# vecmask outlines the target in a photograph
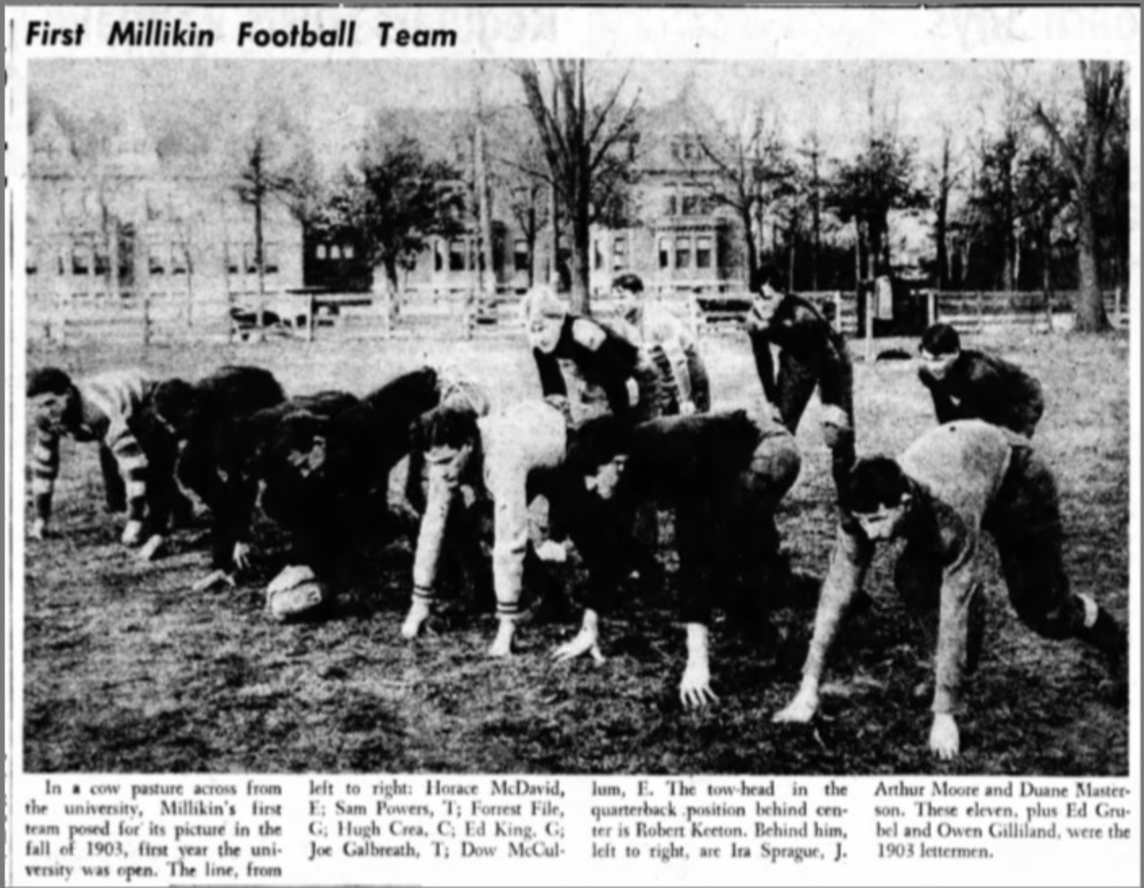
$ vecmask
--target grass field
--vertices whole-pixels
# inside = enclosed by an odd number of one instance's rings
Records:
[[[408,539],[362,554],[362,569],[328,621],[315,625],[277,626],[264,611],[263,589],[281,566],[281,539],[263,525],[256,570],[235,590],[189,591],[207,569],[206,524],[175,534],[168,558],[141,564],[117,544],[121,520],[104,514],[95,448],[65,443],[52,539],[27,545],[24,599],[24,769],[31,772],[401,772],[882,774],[887,773],[1127,774],[1128,712],[1110,705],[1097,688],[1104,673],[1098,657],[1074,644],[1043,641],[1018,624],[995,572],[990,571],[985,657],[966,687],[961,759],[945,765],[927,754],[929,655],[889,584],[889,553],[880,553],[868,583],[875,607],[849,622],[836,645],[817,727],[775,726],[769,721],[796,688],[812,612],[780,611],[775,621],[787,638],[780,652],[752,649],[715,622],[711,672],[720,703],[702,712],[683,711],[676,692],[685,657],[683,629],[672,617],[674,558],[663,550],[669,589],[653,602],[621,602],[603,624],[604,665],[550,663],[549,652],[576,631],[577,619],[534,621],[518,632],[518,655],[506,662],[486,659],[495,617],[456,606],[424,639],[404,644],[397,631],[408,600],[412,556]],[[1044,381],[1049,404],[1036,441],[1059,474],[1067,537],[1066,563],[1075,586],[1127,619],[1129,572],[1129,403],[1127,339],[1032,336],[984,343],[1019,362]],[[335,386],[361,393],[425,359],[461,365],[492,389],[501,405],[539,392],[525,344],[505,343],[283,343],[120,350],[33,347],[29,366],[54,363],[81,374],[138,363],[158,375],[199,376],[227,361],[266,365],[296,394]],[[931,406],[909,362],[856,364],[856,403],[860,453],[897,453],[933,422]],[[824,572],[835,522],[827,457],[813,400],[797,436],[804,455],[803,474],[782,508],[779,524],[797,569]],[[717,404],[747,403],[759,390],[745,337],[712,339],[705,343]],[[573,558],[558,579],[578,579]]]

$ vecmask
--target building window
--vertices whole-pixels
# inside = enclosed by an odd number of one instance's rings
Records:
[[[105,245],[98,245],[94,251],[94,273],[98,276],[108,276],[110,273],[110,264],[107,249]]]
[[[319,260],[326,260],[328,255],[328,249],[326,244],[318,244],[315,250],[315,258]]]
[[[604,265],[604,256],[599,241],[593,241],[593,266],[595,270],[601,270]]]
[[[670,263],[672,243],[671,238],[662,236],[659,240],[658,254],[659,266],[660,270],[671,268]]]
[[[464,271],[466,267],[465,254],[465,245],[463,241],[454,240],[449,243],[450,250],[449,267],[450,272],[455,272]]]
[[[182,246],[177,244],[172,246],[171,250],[172,258],[172,273],[177,275],[188,273],[190,266],[189,258],[186,249]]]
[[[529,269],[529,252],[527,240],[523,239],[516,239],[514,242],[514,272],[527,272]]]
[[[434,244],[434,272],[441,272],[444,268],[445,261],[444,256],[444,242],[440,240],[436,240]]]
[[[279,272],[278,252],[278,244],[264,244],[263,251],[263,255],[264,273],[271,274],[275,274]]]
[[[148,261],[148,269],[149,275],[156,276],[163,276],[166,272],[166,257],[159,248],[154,248],[149,250],[147,255]]]
[[[613,248],[613,270],[620,270],[627,267],[627,258],[626,254],[627,246],[626,237],[618,236],[614,239]]]
[[[705,202],[702,195],[694,194],[684,196],[682,199],[681,214],[687,216],[701,215],[705,213]]]
[[[707,269],[712,267],[713,250],[712,252],[713,241],[711,236],[698,236],[696,239],[696,267],[700,269]]]
[[[343,258],[347,260],[351,260],[355,258],[355,247],[351,244],[343,245]]]
[[[88,245],[74,245],[72,252],[72,273],[75,275],[86,275],[90,273],[91,262],[90,255],[90,251]]]
[[[668,216],[675,216],[677,213],[677,197],[675,193],[669,193],[666,199],[665,208],[665,214]]]
[[[691,263],[691,238],[688,236],[679,236],[676,241],[676,267],[680,269],[685,269],[690,267]]]

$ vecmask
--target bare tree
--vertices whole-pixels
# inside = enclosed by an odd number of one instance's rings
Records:
[[[627,81],[626,74],[595,103],[588,95],[586,87],[586,61],[581,59],[548,61],[546,78],[535,61],[515,61],[511,67],[521,81],[525,96],[525,104],[538,132],[551,182],[558,197],[571,234],[571,253],[572,303],[575,311],[589,312],[590,230],[594,203],[601,204],[598,186],[600,178],[622,183],[626,149],[635,134],[639,111],[638,95],[629,102],[620,101]]]
[[[1104,174],[1106,138],[1121,114],[1121,95],[1124,85],[1125,73],[1123,63],[1081,60],[1079,66],[1084,97],[1084,114],[1074,135],[1069,135],[1060,121],[1047,113],[1041,102],[1037,102],[1032,111],[1034,119],[1042,126],[1059,149],[1076,186],[1076,206],[1078,217],[1078,257],[1079,289],[1074,306],[1076,330],[1088,332],[1099,332],[1109,328],[1099,282],[1097,223],[1101,199],[1101,181]]]
[[[793,192],[796,169],[787,156],[786,147],[774,127],[768,124],[763,106],[758,104],[746,115],[743,125],[737,128],[721,123],[708,128],[692,122],[693,135],[708,169],[694,167],[688,171],[691,181],[704,190],[714,204],[729,207],[739,219],[745,240],[748,285],[753,287],[759,269],[764,219],[775,202]]]

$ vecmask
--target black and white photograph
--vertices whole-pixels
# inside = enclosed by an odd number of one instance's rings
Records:
[[[340,58],[285,50],[377,39],[355,15],[236,14],[218,35],[190,9],[152,21],[142,6],[117,21],[123,45],[285,47],[282,57],[180,52],[30,58],[19,120],[26,147],[13,234],[11,427],[9,532],[19,535],[17,741],[25,774],[969,775],[1126,777],[1139,628],[1130,621],[1135,385],[1131,329],[1139,322],[1137,73],[1119,57],[908,58],[654,57],[654,31],[638,54]],[[406,31],[392,23],[392,46],[450,47],[449,27]],[[51,14],[22,40],[52,41]]]

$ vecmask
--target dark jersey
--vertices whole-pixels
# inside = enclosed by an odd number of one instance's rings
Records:
[[[759,377],[767,399],[778,407],[784,423],[792,432],[796,430],[810,395],[817,383],[822,404],[840,408],[852,419],[852,368],[845,340],[811,303],[800,297],[788,294],[783,298],[768,323],[753,323],[748,315],[748,329]],[[772,343],[781,349],[780,369],[776,380],[770,347]]]
[[[602,390],[609,409],[614,415],[634,421],[650,418],[658,412],[660,396],[657,369],[644,359],[638,347],[605,325],[585,317],[567,316],[555,349],[550,353],[533,350],[544,396],[568,396],[579,409],[589,386]],[[628,389],[628,380],[634,380],[638,396],[634,401]],[[567,365],[574,380],[567,380],[562,363]],[[570,391],[570,387],[577,387],[580,391]]]
[[[962,350],[943,378],[938,380],[923,365],[918,376],[931,392],[938,422],[942,424],[961,419],[980,419],[991,424],[1031,437],[1044,409],[1042,389],[1038,381],[1018,367],[995,356],[972,350]]]

